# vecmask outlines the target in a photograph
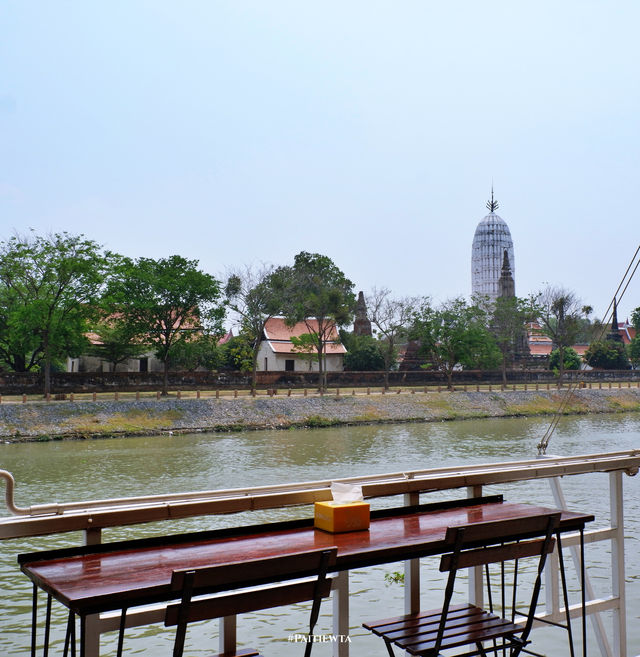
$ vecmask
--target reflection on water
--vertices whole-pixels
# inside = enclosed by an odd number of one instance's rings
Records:
[[[238,433],[142,437],[103,440],[0,445],[0,467],[13,473],[17,482],[16,498],[19,506],[113,497],[238,487],[420,469],[440,466],[532,458],[548,421],[543,419],[487,419],[474,421]],[[29,643],[30,584],[17,570],[15,554],[81,542],[79,534],[3,542],[0,558],[0,585],[4,594],[0,618],[0,655],[26,654]],[[563,418],[551,442],[549,453],[569,455],[637,448],[640,444],[640,417],[636,415]],[[361,622],[402,611],[402,585],[387,585],[384,574],[402,568],[398,563],[352,573],[352,654],[385,655],[384,645],[359,627]],[[242,617],[238,636],[252,638],[252,647],[264,647],[265,654],[300,655],[304,646],[287,641],[288,634],[303,633],[307,620],[306,605]],[[640,615],[639,479],[624,478],[630,655],[640,651],[640,630],[633,621]],[[309,515],[308,507],[158,524],[104,531],[105,541],[173,531],[195,530]],[[565,495],[573,508],[591,511],[605,524],[608,518],[608,476],[598,474],[563,479]],[[172,633],[155,626],[129,630],[126,654],[170,655]],[[547,482],[536,481],[485,489],[487,493],[505,493],[506,499],[553,504]],[[598,594],[606,595],[610,576],[610,558],[604,546],[588,546],[589,571]],[[441,577],[434,562],[426,559],[422,570],[424,607],[440,603]],[[194,625],[191,641],[201,649],[217,650],[216,623]],[[534,635],[538,647],[554,655],[564,655],[564,633],[554,630]],[[317,633],[331,634],[330,604],[325,603]],[[103,640],[103,654],[115,654],[114,637],[108,634]],[[318,644],[313,650],[318,656],[332,654],[329,644]],[[423,500],[463,495],[465,491],[436,493]],[[56,624],[61,627],[64,613],[59,607],[55,612]],[[268,645],[273,636],[282,640],[276,650]],[[393,502],[379,499],[377,507]],[[59,643],[62,637],[59,633],[53,639]]]

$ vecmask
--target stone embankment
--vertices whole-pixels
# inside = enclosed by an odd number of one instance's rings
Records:
[[[435,421],[490,417],[536,416],[555,413],[563,403],[563,414],[603,413],[640,410],[640,389],[602,390],[579,389],[571,392],[568,400],[564,391],[441,392],[343,396],[275,397],[247,397],[235,399],[172,399],[136,401],[59,402],[0,405],[0,437],[6,441],[22,441],[178,432],[183,433],[199,431],[229,431],[299,427],[318,427],[367,423]]]

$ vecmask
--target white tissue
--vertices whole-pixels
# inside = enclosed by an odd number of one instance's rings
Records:
[[[331,487],[331,492],[333,497],[333,501],[337,503],[349,503],[361,501],[363,500],[362,485],[354,485],[337,482],[332,482]]]

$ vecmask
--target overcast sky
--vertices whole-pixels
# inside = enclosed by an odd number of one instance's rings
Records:
[[[484,217],[492,183],[515,244],[516,293],[522,297],[550,283],[569,287],[602,316],[639,242],[640,104],[640,3],[573,1],[377,1],[112,0],[100,2],[48,0],[0,0],[0,240],[28,229],[82,233],[110,249],[131,256],[163,257],[176,253],[199,261],[204,270],[219,275],[232,266],[263,262],[288,265],[301,250],[328,254],[360,290],[386,286],[399,295],[429,295],[438,301],[470,293],[471,244],[477,223]],[[640,273],[621,304],[622,317],[640,303]]]

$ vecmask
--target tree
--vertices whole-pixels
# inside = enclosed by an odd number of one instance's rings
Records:
[[[380,349],[384,362],[384,381],[385,389],[389,389],[389,371],[396,362],[398,341],[406,337],[415,310],[424,301],[417,297],[392,298],[390,290],[384,288],[378,289],[374,288],[366,300],[371,320],[377,331]]]
[[[279,310],[281,306],[280,289],[273,285],[273,266],[263,266],[256,270],[250,267],[234,271],[229,275],[225,288],[225,292],[229,307],[233,311],[239,316],[241,331],[251,348],[252,355],[251,364],[251,387],[254,391],[256,387],[258,354],[263,337],[265,325]]]
[[[385,361],[380,349],[380,342],[371,336],[365,335],[360,336],[340,330],[340,334],[342,343],[347,350],[344,359],[344,366],[345,370],[354,371],[380,371],[385,369]]]
[[[636,336],[630,343],[628,346],[628,355],[634,368],[640,367],[640,336]]]
[[[191,372],[201,368],[208,370],[214,370],[218,369],[222,361],[222,355],[218,347],[218,335],[203,334],[188,340],[178,341],[170,352],[168,359],[170,368],[176,370],[185,370]]]
[[[20,297],[4,285],[0,283],[0,362],[15,372],[24,372],[37,369],[43,359],[42,343],[37,334],[29,331],[22,331],[21,326],[21,302]]]
[[[63,232],[44,237],[35,235],[27,237],[17,235],[0,244],[0,282],[3,305],[2,322],[4,333],[1,340],[4,360],[17,369],[31,369],[40,364],[44,373],[44,393],[49,395],[51,388],[51,365],[54,360],[79,354],[87,344],[86,334],[88,320],[94,313],[106,272],[108,258],[101,254],[99,245],[81,235],[76,236]]]
[[[537,302],[539,310],[539,317],[543,331],[552,341],[554,345],[559,351],[559,382],[562,382],[564,374],[564,351],[575,343],[580,330],[580,319],[584,308],[573,292],[559,287],[549,286],[538,295]]]
[[[335,340],[338,328],[352,321],[355,306],[354,285],[334,263],[328,256],[302,252],[295,256],[294,266],[285,266],[277,268],[272,275],[272,283],[280,295],[281,308],[287,324],[292,326],[299,322],[304,322],[313,343],[318,363],[319,377],[319,388],[326,389],[326,375],[325,360],[326,346]]]
[[[525,323],[533,319],[536,314],[535,305],[531,299],[521,299],[517,297],[499,297],[495,300],[491,314],[491,330],[501,354],[501,367],[503,384],[507,383],[506,371],[508,363],[512,363],[521,346],[526,339],[525,330]]]
[[[224,306],[218,303],[221,294],[219,282],[212,276],[199,270],[197,261],[174,255],[167,258],[158,259],[140,258],[135,261],[123,259],[115,269],[108,290],[109,297],[115,305],[115,309],[130,325],[141,340],[153,346],[157,357],[164,364],[163,395],[168,393],[168,371],[172,352],[182,343],[198,339],[202,334],[221,335],[221,325],[225,312]]]
[[[631,316],[631,322],[634,327],[636,331],[640,332],[640,307],[637,307],[632,311]]]
[[[462,297],[445,302],[436,310],[427,302],[414,314],[410,337],[420,341],[419,352],[429,360],[428,365],[443,373],[446,377],[448,389],[453,390],[452,379],[455,366],[470,367],[494,367],[499,361],[500,355],[494,340],[487,327],[487,316],[484,310],[476,305],[469,305]]]
[[[122,316],[111,315],[107,309],[101,314],[101,318],[92,328],[95,338],[88,348],[88,353],[101,359],[112,365],[114,373],[118,365],[132,358],[137,358],[147,350],[148,346],[141,342],[141,337],[137,332],[136,327],[127,322]]]
[[[621,342],[610,340],[599,340],[591,343],[585,354],[584,360],[593,368],[610,369],[629,369],[630,366],[625,347]]]
[[[247,372],[252,372],[254,361],[254,354],[251,342],[246,334],[241,334],[232,338],[220,347],[221,367],[228,370]]]
[[[564,370],[579,370],[582,364],[582,360],[577,352],[571,347],[564,348]],[[556,349],[551,352],[549,359],[549,365],[550,369],[559,371],[560,367],[560,353],[559,349]]]

